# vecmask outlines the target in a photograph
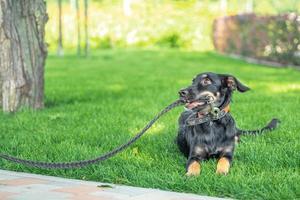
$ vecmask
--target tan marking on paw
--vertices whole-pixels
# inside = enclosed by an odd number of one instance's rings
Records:
[[[221,158],[220,158],[218,162],[217,167],[216,173],[219,174],[223,175],[227,175],[229,171],[230,167],[230,163],[228,159],[224,157],[223,157]]]
[[[200,174],[201,168],[200,163],[196,161],[194,161],[189,165],[186,175],[189,176],[198,176]]]

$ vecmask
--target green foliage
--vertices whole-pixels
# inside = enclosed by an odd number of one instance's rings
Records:
[[[212,22],[217,17],[225,15],[232,15],[244,12],[247,1],[228,0],[227,11],[220,10],[220,1],[212,0],[203,0],[199,1],[193,0],[178,1],[168,0],[154,0],[133,1],[130,15],[126,15],[123,8],[123,1],[119,0],[111,1],[112,0],[90,1],[89,12],[89,26],[90,32],[91,48],[109,48],[140,47],[151,48],[156,46],[161,47],[171,47],[192,50],[213,50],[212,37]],[[69,3],[74,1],[64,1],[63,6],[63,36],[64,46],[66,51],[76,48],[77,43],[76,16],[75,6]],[[58,11],[56,1],[48,0],[48,5],[49,21],[46,28],[46,37],[49,47],[49,52],[56,52],[57,47],[58,29]],[[266,0],[258,2],[254,0],[254,11],[258,13],[276,13],[281,12],[283,8],[290,9],[299,10],[300,5],[299,1],[280,1]],[[82,31],[81,35],[84,36],[83,25],[83,1],[80,1],[81,14],[80,18],[81,22]]]
[[[246,93],[235,93],[231,109],[239,128],[250,129],[261,127],[274,117],[278,117],[282,122],[279,129],[257,137],[251,136],[242,137],[242,142],[237,146],[234,163],[228,176],[224,177],[215,175],[216,161],[212,160],[203,163],[201,176],[193,178],[185,177],[185,160],[174,142],[177,132],[177,120],[183,108],[177,108],[165,116],[136,143],[122,153],[105,162],[81,169],[67,170],[44,170],[25,167],[0,160],[1,169],[6,169],[81,179],[146,187],[240,199],[296,199],[300,196],[299,153],[300,127],[296,120],[300,118],[299,108],[300,96],[300,72],[293,69],[281,69],[267,68],[224,57],[213,53],[205,53],[165,50],[161,51],[121,50],[108,50],[95,53],[85,59],[67,55],[63,58],[50,56],[47,61],[46,72],[46,108],[35,113],[29,110],[10,115],[0,114],[0,151],[24,158],[45,161],[67,161],[91,158],[108,151],[125,142],[139,130],[160,110],[178,97],[177,91],[188,85],[196,74],[205,71],[233,74],[253,90]]]
[[[105,49],[109,49],[113,47],[112,40],[109,36],[108,36],[101,38],[93,37],[89,40],[92,40],[90,41],[92,44],[96,44],[93,46],[96,48]]]
[[[182,46],[182,41],[180,39],[180,35],[177,33],[172,33],[168,34],[159,39],[158,40],[156,43],[158,45],[164,47],[174,48],[178,48]]]

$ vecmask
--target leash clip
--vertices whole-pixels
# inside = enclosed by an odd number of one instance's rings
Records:
[[[213,119],[218,119],[218,118],[220,114],[220,109],[217,107],[212,107],[210,112],[212,116]]]

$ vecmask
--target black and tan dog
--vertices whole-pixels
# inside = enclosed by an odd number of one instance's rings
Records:
[[[267,130],[275,129],[280,120],[274,119],[266,126],[260,130],[250,131],[244,131],[237,128],[234,120],[229,111],[229,107],[233,91],[245,92],[249,90],[249,88],[240,82],[238,79],[231,75],[219,74],[209,72],[197,75],[193,80],[192,85],[179,91],[181,99],[186,102],[185,106],[186,110],[181,115],[179,119],[179,132],[177,138],[177,143],[180,150],[188,159],[186,167],[187,172],[187,176],[200,175],[201,167],[200,163],[204,160],[211,158],[217,158],[218,161],[216,173],[226,175],[229,171],[230,166],[232,162],[236,140],[243,134],[257,134]]]

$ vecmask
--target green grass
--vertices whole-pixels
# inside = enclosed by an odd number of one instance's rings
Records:
[[[174,141],[177,133],[177,119],[183,108],[177,108],[162,118],[146,135],[124,152],[102,163],[81,169],[69,170],[46,170],[30,168],[0,160],[1,169],[6,169],[73,178],[163,189],[168,190],[242,199],[295,199],[300,197],[300,177],[299,173],[300,159],[300,128],[299,124],[300,82],[300,72],[294,69],[276,69],[250,64],[211,53],[184,52],[167,50],[159,51],[116,50],[99,52],[86,59],[69,56],[62,58],[49,56],[46,68],[46,108],[36,112],[27,110],[11,115],[0,114],[0,151],[23,158],[44,161],[69,161],[93,158],[125,142],[139,130],[161,109],[177,98],[177,91],[190,83],[192,78],[198,73],[208,71],[233,74],[253,90],[243,94],[235,93],[232,108],[232,113],[239,127],[246,129],[261,127],[273,117],[281,118],[282,124],[278,130],[256,137],[246,135],[236,149],[234,163],[228,176],[219,176],[215,175],[216,160],[204,162],[201,176],[192,178],[185,177],[185,158],[180,154]]]

